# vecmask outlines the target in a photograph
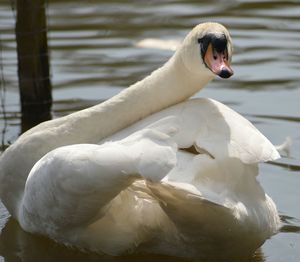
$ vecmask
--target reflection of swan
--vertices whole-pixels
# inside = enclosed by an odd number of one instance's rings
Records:
[[[236,257],[249,255],[278,229],[279,221],[275,205],[256,181],[257,162],[276,159],[279,155],[273,145],[246,120],[222,104],[210,99],[195,99],[181,103],[210,81],[216,74],[224,78],[232,75],[229,63],[231,56],[231,41],[227,30],[219,24],[207,23],[195,27],[172,58],[162,67],[143,80],[111,99],[101,104],[56,120],[46,122],[26,132],[1,156],[1,199],[12,215],[26,231],[46,235],[59,242],[98,252],[116,255],[136,250],[190,257]]]
[[[97,261],[106,262],[150,262],[154,261],[159,262],[186,262],[187,260],[181,258],[151,254],[136,254],[112,257],[113,256],[98,255],[92,252],[86,253],[70,248],[66,248],[62,245],[56,243],[46,238],[24,232],[16,222],[12,219],[10,219],[3,230],[0,235],[0,262],[2,256],[6,262],[13,261],[27,261],[31,262],[50,261],[63,262],[67,261],[78,262],[93,262]],[[251,258],[251,262],[263,262],[265,260],[259,249],[259,252],[256,251],[255,258]],[[232,262],[232,260],[228,261]]]

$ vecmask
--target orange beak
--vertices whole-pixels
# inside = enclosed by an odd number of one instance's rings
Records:
[[[207,67],[215,74],[221,77],[222,78],[228,78],[233,75],[233,71],[230,66],[228,59],[227,49],[223,52],[218,52],[213,48],[212,44],[209,44],[209,45],[206,52],[204,57],[204,61]]]

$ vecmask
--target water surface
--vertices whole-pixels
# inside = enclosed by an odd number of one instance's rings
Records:
[[[279,1],[215,0],[207,1],[159,0],[145,1],[66,1],[50,0],[47,7],[49,30],[49,43],[51,55],[53,94],[54,99],[53,116],[58,117],[98,103],[108,98],[142,78],[161,65],[172,55],[173,51],[137,48],[134,43],[146,38],[171,39],[182,39],[193,26],[204,21],[216,21],[225,24],[232,34],[234,45],[233,67],[235,72],[235,76],[226,81],[217,79],[196,96],[212,97],[228,105],[251,121],[275,144],[280,144],[287,136],[291,136],[293,142],[290,154],[274,163],[262,164],[259,179],[266,191],[276,203],[284,224],[281,232],[267,240],[251,261],[300,261],[300,192],[300,73],[300,3],[291,0]],[[67,259],[75,261],[138,261],[167,260],[164,256],[145,255],[116,258],[87,254],[63,247],[47,239],[28,234],[21,230],[17,223],[10,218],[5,208],[0,205],[0,261],[42,261],[66,261]],[[15,14],[8,1],[0,0],[0,33],[2,50],[0,54],[0,61],[3,73],[1,90],[2,108],[0,118],[1,137],[3,148],[15,141],[20,132],[20,119],[14,30]],[[167,258],[171,261],[185,261],[177,258]]]

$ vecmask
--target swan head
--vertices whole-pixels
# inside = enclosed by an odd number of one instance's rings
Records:
[[[212,77],[216,74],[222,78],[228,78],[233,75],[233,71],[230,66],[232,53],[232,42],[228,30],[222,25],[218,23],[210,23],[203,23],[196,26],[187,36],[184,40],[180,51],[182,60],[186,68],[194,73],[199,73],[199,70],[206,73]]]

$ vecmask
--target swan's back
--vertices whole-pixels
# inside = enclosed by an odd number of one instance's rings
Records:
[[[199,152],[197,153],[205,152],[218,159],[227,158],[238,158],[244,163],[256,163],[274,160],[280,157],[275,148],[266,137],[261,134],[250,122],[228,107],[212,99],[202,98],[192,99],[174,106],[152,115],[125,129],[105,139],[109,141],[119,140],[138,130],[145,128],[151,128],[166,133],[170,133],[180,149],[186,149],[194,146]]]

